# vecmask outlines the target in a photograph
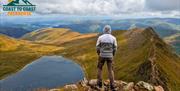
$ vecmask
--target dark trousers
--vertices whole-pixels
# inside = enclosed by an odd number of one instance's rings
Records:
[[[98,81],[97,79],[97,83],[102,83],[102,69],[105,62],[107,63],[108,73],[108,75],[110,82],[111,87],[113,84],[114,86],[114,78],[113,65],[113,58],[107,58],[99,57],[98,64],[97,69],[98,67],[97,77]]]

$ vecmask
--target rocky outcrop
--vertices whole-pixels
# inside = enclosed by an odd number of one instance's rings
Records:
[[[103,86],[102,88],[98,88],[96,84],[97,80],[98,79],[93,79],[88,81],[88,80],[85,79],[80,82],[76,84],[65,85],[63,88],[57,89],[52,89],[49,91],[111,91],[109,87],[109,80],[107,80],[103,82]],[[115,83],[116,91],[163,91],[165,90],[161,87],[163,86],[155,86],[149,83],[142,81],[136,82],[138,83],[132,82],[125,82],[120,80],[116,80]]]

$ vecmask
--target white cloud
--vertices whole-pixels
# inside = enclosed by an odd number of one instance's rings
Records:
[[[180,0],[146,0],[146,2],[145,3],[148,9],[159,11],[163,11],[176,10],[180,10]]]
[[[43,14],[61,14],[80,15],[98,15],[122,16],[134,16],[138,17],[145,16],[169,16],[171,17],[176,16],[180,17],[180,11],[179,13],[180,7],[180,0],[29,0],[31,3],[37,5],[36,12],[36,13]],[[1,0],[1,2],[7,2],[7,0]]]
[[[127,1],[121,0],[50,0],[52,1],[46,0],[34,0],[34,2],[37,6],[37,12],[42,13],[52,13],[69,14],[74,14],[91,15],[113,15],[125,13],[138,12],[143,11],[144,7],[144,0],[138,0],[138,3],[137,0],[125,0]]]

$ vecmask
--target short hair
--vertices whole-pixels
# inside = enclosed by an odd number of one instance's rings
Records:
[[[111,26],[109,25],[105,25],[103,31],[103,33],[109,33],[110,35],[111,31]]]

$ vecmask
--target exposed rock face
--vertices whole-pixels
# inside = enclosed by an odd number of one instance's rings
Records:
[[[55,90],[50,90],[53,91],[63,91],[61,90],[66,91],[111,91],[109,85],[109,80],[104,81],[103,83],[103,87],[101,88],[97,87],[96,83],[97,81],[97,79],[93,79],[88,81],[85,79],[84,80],[76,84],[67,85],[62,88],[58,90],[57,89]],[[151,84],[147,83],[143,81],[140,81],[136,83],[132,82],[125,82],[120,80],[116,80],[115,83],[116,91],[163,91],[165,90],[161,87],[163,86],[155,86]]]

